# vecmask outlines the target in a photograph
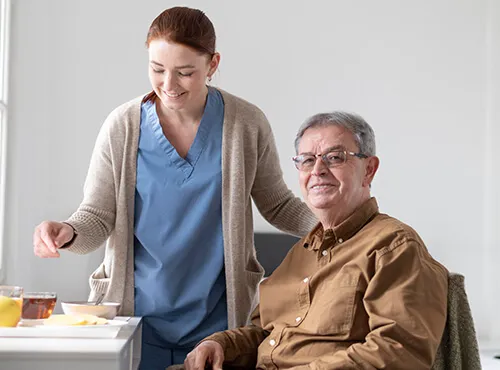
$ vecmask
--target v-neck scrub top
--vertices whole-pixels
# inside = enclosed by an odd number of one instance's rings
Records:
[[[224,104],[220,91],[210,87],[204,111],[195,139],[185,158],[181,157],[163,133],[156,111],[155,102],[144,102],[141,107],[140,133],[137,160],[137,178],[135,196],[134,248],[135,314],[144,317],[144,341],[170,348],[183,348],[193,346],[207,335],[227,328],[227,312],[222,225],[222,183],[221,154]]]

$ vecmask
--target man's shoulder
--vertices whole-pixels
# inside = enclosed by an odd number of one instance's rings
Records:
[[[424,242],[418,233],[414,228],[402,221],[386,214],[379,213],[372,221],[366,225],[364,232],[374,235],[379,242],[380,248],[386,248],[388,251],[406,243],[415,243],[425,248],[425,244]]]
[[[384,213],[379,213],[374,217],[373,221],[369,223],[369,226],[378,229],[382,232],[393,233],[395,232],[413,236],[418,235],[415,229],[406,223],[397,218],[396,218]]]
[[[415,229],[402,221],[386,214],[379,214],[369,223],[367,231],[371,234],[368,235],[374,235],[374,248],[378,258],[391,253],[409,253],[423,260],[439,263],[431,255],[425,243]]]

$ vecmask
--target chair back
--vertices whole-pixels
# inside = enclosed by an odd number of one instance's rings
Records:
[[[449,273],[448,280],[448,298],[447,319],[443,335],[432,370],[480,370],[481,367],[479,351],[475,329],[464,283],[464,276],[456,273]]]

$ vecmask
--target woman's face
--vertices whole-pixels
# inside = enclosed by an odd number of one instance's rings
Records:
[[[168,109],[174,110],[197,109],[204,105],[207,92],[206,80],[213,75],[217,68],[220,58],[217,52],[210,60],[209,56],[202,54],[187,46],[158,39],[159,40],[152,40],[149,45],[149,78],[153,89],[161,101],[163,106]]]

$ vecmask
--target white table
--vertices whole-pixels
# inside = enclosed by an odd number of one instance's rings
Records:
[[[29,370],[33,369],[42,370],[99,370],[103,369],[110,370],[137,370],[140,360],[142,327],[141,318],[134,317],[129,319],[127,325],[122,326],[115,338],[25,338],[0,338],[0,370]]]
[[[480,350],[481,361],[482,369],[485,370],[500,370],[500,359],[496,359],[494,356],[496,355],[500,355],[500,350],[484,349],[486,350]]]

